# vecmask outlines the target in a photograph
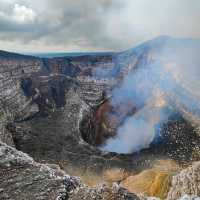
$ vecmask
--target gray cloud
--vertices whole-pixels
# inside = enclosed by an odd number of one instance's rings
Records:
[[[160,0],[69,0],[4,0],[0,0],[0,49],[9,49],[14,50],[15,46],[17,51],[43,51],[58,50],[63,51],[72,50],[119,50],[129,48],[142,41],[164,34],[181,37],[200,37],[200,30],[198,23],[200,16],[199,12],[200,4],[199,0],[166,0],[161,2]]]

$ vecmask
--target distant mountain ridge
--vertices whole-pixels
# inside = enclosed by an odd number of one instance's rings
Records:
[[[89,52],[45,52],[39,53],[41,52],[30,53],[22,52],[24,53],[17,52],[13,52],[4,50],[0,50],[0,56],[26,56],[34,57],[47,58],[67,57],[71,57],[90,56],[100,56],[120,54],[139,51],[145,48],[149,47],[159,47],[167,43],[174,44],[180,44],[184,45],[185,44],[189,44],[192,46],[196,47],[200,46],[200,38],[177,38],[164,35],[165,36],[159,36],[135,46],[132,48],[122,51],[113,51]]]
[[[94,55],[92,56],[98,56],[111,55],[115,53],[113,52],[67,52],[69,53],[61,52],[53,52],[49,53],[25,53],[25,55],[36,56],[42,58],[51,58],[66,57],[73,57],[86,56],[90,55],[90,56]]]
[[[2,50],[0,50],[0,58],[35,58],[35,56],[20,54],[21,53],[10,52]]]

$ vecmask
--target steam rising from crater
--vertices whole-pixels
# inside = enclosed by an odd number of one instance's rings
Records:
[[[127,54],[132,56],[130,63],[134,63],[134,59],[139,59],[140,65],[135,68],[132,65],[132,69],[124,79],[122,83],[119,87],[114,89],[111,102],[114,108],[117,109],[121,104],[130,105],[130,101],[139,108],[137,112],[131,116],[127,117],[117,131],[117,136],[114,138],[110,138],[102,148],[103,150],[121,153],[129,153],[138,151],[149,146],[157,136],[158,130],[163,123],[168,120],[169,115],[177,111],[182,113],[185,117],[194,122],[199,123],[200,115],[200,83],[199,79],[200,71],[200,57],[198,54],[200,51],[200,42],[197,40],[179,40],[167,38],[159,38],[130,51],[122,53],[121,59],[126,58]],[[145,52],[146,56],[141,56]]]

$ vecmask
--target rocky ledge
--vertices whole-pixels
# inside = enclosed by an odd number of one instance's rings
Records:
[[[171,188],[168,194],[168,199],[171,200],[175,200],[185,195],[192,196],[194,197],[191,199],[195,199],[195,195],[196,197],[200,196],[200,162],[195,162],[197,163],[193,163],[193,165],[186,169],[181,171],[179,174],[173,177],[172,184]],[[187,199],[186,196],[185,198]]]
[[[0,142],[0,176],[1,180],[0,185],[0,199],[5,200],[28,200],[26,199],[35,200],[70,200],[95,199],[99,200],[103,199],[108,200],[140,200],[137,196],[120,187],[116,184],[111,187],[104,185],[99,186],[95,188],[92,188],[82,183],[79,178],[70,176],[63,171],[56,165],[45,164],[41,164],[36,162],[30,157],[26,154],[19,151],[5,144]]]

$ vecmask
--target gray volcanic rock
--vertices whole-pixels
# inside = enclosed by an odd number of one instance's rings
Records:
[[[185,195],[178,200],[199,200],[200,198],[200,197],[195,196],[191,195],[193,196]]]
[[[181,171],[180,174],[177,175],[173,177],[172,184],[171,188],[168,194],[167,200],[176,200],[184,196],[184,195],[195,196],[199,196],[200,198],[200,162],[196,162],[190,167],[186,169]],[[196,198],[191,198],[194,199]],[[184,199],[183,197],[182,199]],[[189,197],[188,199],[190,199]]]
[[[98,188],[92,188],[85,186],[79,186],[74,193],[70,194],[69,196],[69,200],[80,200],[84,199],[88,200],[92,199],[99,200],[140,200],[140,198],[124,189],[120,187],[116,184],[115,184],[111,187],[109,187],[105,185],[99,186],[96,187]]]
[[[170,117],[169,117],[167,122],[163,124],[159,130],[157,139],[155,140],[153,144],[151,144],[149,149],[147,150],[150,151],[150,150],[154,151],[154,154],[159,154],[167,155],[172,158],[181,162],[190,163],[193,161],[198,161],[200,158],[200,153],[199,149],[200,145],[200,137],[198,127],[197,127],[189,122],[179,115],[175,114]]]
[[[24,95],[22,90],[21,89],[21,79],[22,77],[30,75],[32,73],[37,72],[41,69],[42,65],[42,62],[38,59],[34,57],[23,56],[21,55],[8,53],[9,56],[3,56],[5,53],[2,55],[0,52],[0,97],[1,109],[7,110],[13,112],[10,114],[14,117],[16,117],[16,115],[24,114],[23,112],[28,102]]]
[[[100,186],[96,188],[91,188],[83,184],[78,178],[67,175],[56,165],[50,165],[40,164],[36,162],[30,157],[28,155],[16,150],[15,148],[10,147],[5,144],[0,142],[0,180],[1,178],[0,187],[0,199],[5,200],[28,200],[26,199],[35,200],[68,200],[80,200],[84,199],[88,200],[93,199],[118,200],[140,200],[136,195],[132,194],[116,185],[111,188],[107,186]]]
[[[35,199],[39,200],[44,199],[42,200],[59,199],[64,199],[66,196],[66,190],[63,179],[64,174],[61,170],[57,169],[56,170],[51,168],[46,165],[43,165],[35,162],[31,157],[8,146],[3,143],[0,143],[0,180],[1,178],[0,185],[0,199],[5,200],[7,199],[12,200],[20,200]]]
[[[13,142],[13,137],[10,131],[7,130],[4,125],[1,125],[0,140],[1,141],[5,143],[10,146],[15,147],[14,140]]]
[[[37,105],[31,104],[30,100],[26,98],[21,88],[21,78],[25,76],[30,75],[31,73],[39,71],[42,65],[41,60],[34,57],[30,57],[17,54],[10,53],[1,51],[0,54],[0,132],[1,132],[0,136],[0,140],[10,145],[14,146],[12,138],[9,132],[5,129],[6,123],[13,121],[17,117],[19,118],[28,115],[33,112],[38,112]]]
[[[108,68],[111,73],[115,66],[115,65],[113,57],[113,54],[106,54],[106,52],[104,56],[104,54],[100,55],[86,55],[71,57],[63,57],[47,59],[43,59],[44,63],[44,67],[51,73],[57,73],[62,74],[73,77],[82,76],[88,76],[99,75],[99,68],[101,72],[103,68],[104,68],[108,70]],[[109,74],[110,75],[113,73]]]

